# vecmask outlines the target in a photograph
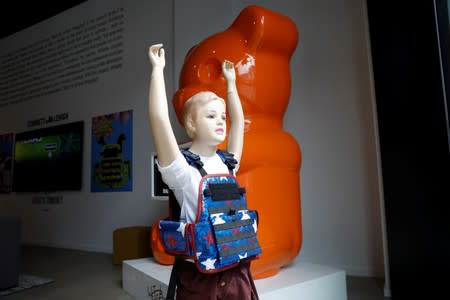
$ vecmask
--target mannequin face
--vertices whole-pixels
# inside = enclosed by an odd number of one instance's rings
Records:
[[[208,145],[216,145],[223,142],[226,136],[226,108],[223,100],[213,93],[208,92],[204,92],[197,96],[205,97],[202,105],[197,105],[193,108],[196,110],[191,119],[194,135],[193,139],[198,142],[202,142]]]

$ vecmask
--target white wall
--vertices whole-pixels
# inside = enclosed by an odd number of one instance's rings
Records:
[[[366,18],[362,1],[355,0],[247,1],[242,0],[148,1],[103,1],[99,0],[86,3],[0,42],[0,55],[4,47],[26,42],[31,33],[35,38],[43,30],[52,31],[63,20],[65,25],[76,21],[79,15],[94,14],[108,6],[121,5],[126,9],[126,49],[125,64],[121,74],[90,86],[80,88],[75,93],[57,94],[16,105],[0,108],[0,133],[24,131],[26,121],[51,114],[68,111],[73,121],[81,119],[86,121],[86,137],[90,135],[90,121],[93,116],[128,109],[134,109],[133,191],[122,193],[90,193],[89,180],[90,142],[88,137],[85,146],[85,154],[83,190],[79,192],[63,193],[64,201],[62,205],[44,206],[31,204],[32,195],[0,195],[0,214],[23,216],[23,242],[106,252],[112,252],[112,232],[115,228],[136,225],[151,225],[156,218],[166,214],[167,207],[165,202],[150,199],[150,154],[153,150],[146,114],[146,100],[148,89],[149,66],[147,56],[147,47],[156,42],[164,42],[167,55],[166,82],[169,98],[176,89],[179,73],[186,50],[211,34],[226,29],[245,6],[251,4],[261,5],[287,15],[295,21],[300,34],[299,44],[291,60],[292,84],[291,100],[284,121],[285,129],[296,138],[302,149],[301,183],[303,231],[303,244],[299,258],[305,261],[339,267],[354,275],[383,276],[383,263],[375,136],[367,39]],[[175,125],[177,135],[181,141],[185,136],[180,127]]]
[[[150,195],[150,164],[152,145],[147,118],[147,101],[150,66],[148,59],[148,46],[156,41],[161,41],[172,49],[173,29],[173,3],[169,1],[147,1],[143,0],[131,1],[108,1],[98,0],[85,3],[0,42],[0,52],[4,53],[75,25],[84,19],[99,16],[113,8],[121,7],[125,9],[125,42],[124,66],[119,73],[111,72],[102,77],[97,83],[31,100],[11,106],[0,107],[0,134],[10,132],[18,132],[26,130],[27,121],[63,112],[69,112],[69,121],[85,120],[84,160],[83,169],[83,187],[81,192],[53,193],[51,195],[63,195],[62,205],[31,205],[32,198],[37,194],[20,194],[0,195],[0,214],[21,215],[23,223],[22,240],[28,243],[106,252],[112,252],[112,233],[114,229],[127,226],[142,225],[151,225],[157,218],[166,215],[167,205],[164,201],[152,201]],[[129,109],[133,109],[133,191],[116,193],[90,193],[90,179],[91,119],[95,116]],[[172,91],[173,63],[169,59],[166,72],[168,90]]]

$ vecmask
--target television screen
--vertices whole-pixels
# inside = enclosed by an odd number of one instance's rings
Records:
[[[82,163],[83,133],[84,121],[71,123],[29,131],[16,134],[15,139],[13,174],[13,191],[18,192],[46,192],[68,190],[81,190],[82,180]]]

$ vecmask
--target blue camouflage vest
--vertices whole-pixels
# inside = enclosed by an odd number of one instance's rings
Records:
[[[245,189],[240,187],[232,171],[237,162],[230,153],[222,151],[217,152],[230,171],[230,174],[206,174],[203,168],[203,164],[198,156],[186,150],[181,151],[190,165],[198,169],[203,177],[200,182],[196,222],[192,224],[176,221],[172,218],[164,219],[159,222],[160,238],[165,250],[169,254],[193,259],[198,269],[205,273],[213,273],[236,266],[241,260],[254,259],[262,252],[256,237],[258,219],[257,212],[253,210],[248,210],[245,195]]]

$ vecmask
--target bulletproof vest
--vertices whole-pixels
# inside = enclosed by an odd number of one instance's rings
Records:
[[[189,164],[199,170],[202,176],[199,184],[198,209],[195,223],[189,224],[179,220],[179,209],[176,209],[177,203],[174,197],[170,197],[171,216],[159,222],[160,238],[165,251],[169,254],[193,260],[199,271],[206,273],[213,273],[236,266],[240,261],[254,259],[262,252],[256,236],[258,220],[257,211],[248,209],[244,188],[240,187],[236,178],[233,174],[233,170],[237,162],[232,154],[219,150],[217,153],[229,169],[230,174],[207,174],[203,168],[203,164],[198,156],[187,150],[181,151]]]

